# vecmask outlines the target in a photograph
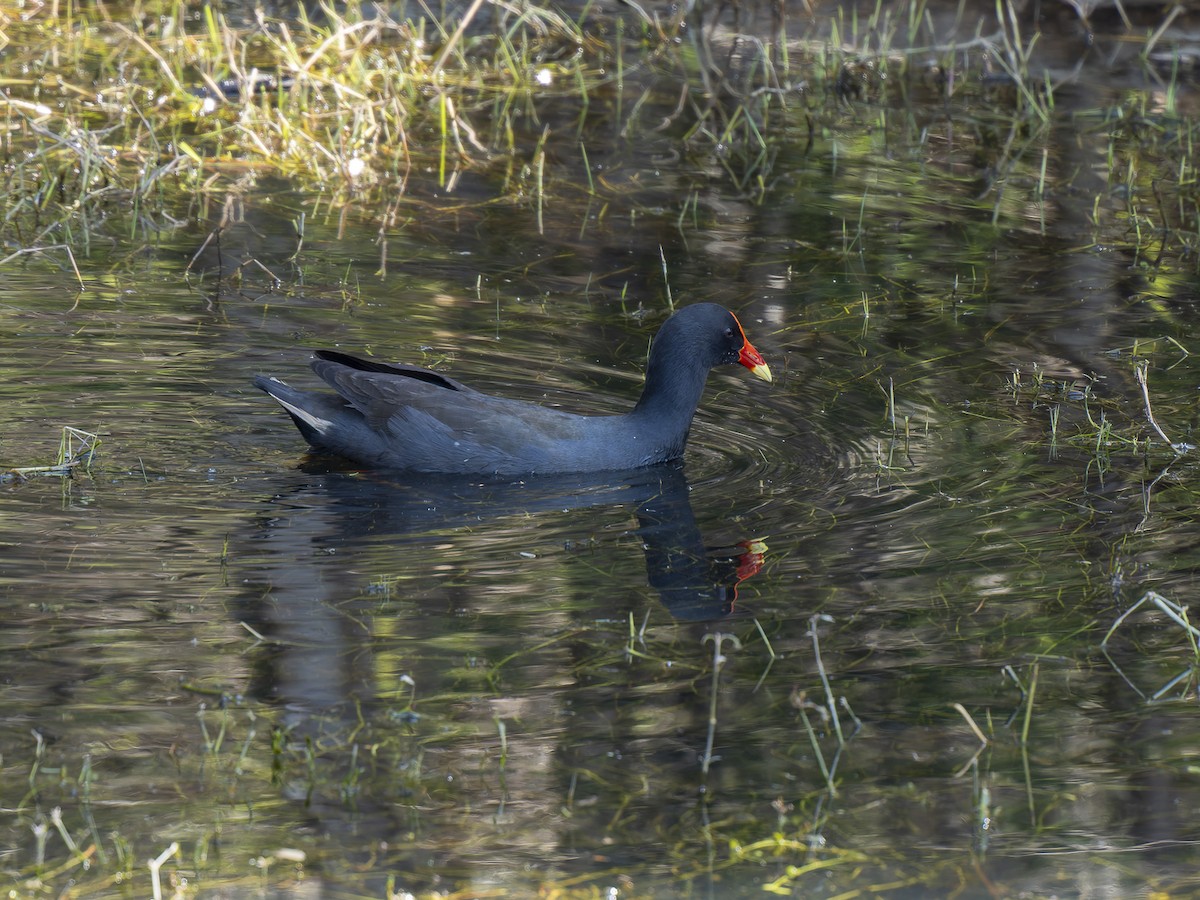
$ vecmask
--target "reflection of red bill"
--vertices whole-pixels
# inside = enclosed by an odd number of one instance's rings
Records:
[[[735,584],[739,584],[746,579],[751,577],[758,573],[762,567],[768,547],[765,542],[758,538],[738,543],[745,551],[738,559]]]

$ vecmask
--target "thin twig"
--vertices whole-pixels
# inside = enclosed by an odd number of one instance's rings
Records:
[[[87,290],[86,285],[83,280],[70,247],[66,243],[46,246],[19,248],[0,260],[0,267],[17,257],[25,254],[40,253],[51,250],[63,250],[66,255],[82,292]],[[76,298],[76,305],[79,299]],[[71,311],[75,311],[73,306]]]
[[[1149,362],[1142,362],[1135,367],[1135,378],[1142,391],[1144,402],[1146,418],[1161,440],[1165,443],[1178,455],[1182,455],[1182,451],[1178,445],[1171,441],[1156,421],[1153,414],[1149,395],[1147,375]]]
[[[819,676],[825,692],[826,702],[838,741],[839,746],[844,745],[845,741],[837,712],[836,705],[830,682],[821,657],[818,633],[818,624],[822,617],[818,615],[812,615],[809,621],[809,634],[812,640],[814,655]]]
[[[436,77],[482,5],[485,0],[475,0],[461,19],[458,27],[444,46],[433,66],[430,73],[431,78]]]
[[[728,641],[736,649],[741,649],[741,642],[735,635],[718,632],[705,634],[701,643],[713,642],[713,655],[712,682],[706,744],[701,765],[702,775],[707,776],[713,759],[713,749],[717,724],[717,706],[720,672],[726,660],[721,646]]]

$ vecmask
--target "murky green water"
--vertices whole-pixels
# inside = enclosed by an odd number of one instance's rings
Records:
[[[1133,362],[1147,359],[1155,418],[1174,441],[1196,441],[1196,276],[1187,266],[1150,267],[1090,220],[1108,134],[1095,125],[1121,98],[1093,85],[1012,169],[999,213],[980,195],[986,112],[966,104],[941,115],[866,104],[811,140],[802,114],[785,129],[765,203],[750,203],[718,165],[660,155],[668,143],[615,141],[602,102],[587,138],[597,191],[584,192],[573,141],[558,143],[541,234],[529,198],[496,203],[501,176],[471,171],[449,197],[419,178],[383,238],[370,216],[268,181],[245,189],[238,222],[193,262],[217,213],[103,249],[79,263],[90,289],[76,299],[69,272],[44,255],[4,268],[0,394],[5,465],[51,463],[63,424],[103,435],[91,474],[8,483],[0,491],[5,867],[20,891],[147,894],[147,860],[179,842],[162,873],[186,894],[380,896],[387,890],[516,896],[574,886],[635,896],[883,895],[888,896],[1191,896],[1199,889],[1200,731],[1193,652],[1182,628],[1146,605],[1099,647],[1119,615],[1150,590],[1185,608],[1197,595],[1196,456],[1121,441],[1146,417]],[[685,465],[630,479],[537,480],[505,485],[414,480],[306,461],[296,429],[249,381],[261,371],[303,384],[309,348],[331,346],[434,366],[475,386],[584,411],[621,411],[636,399],[648,339],[669,311],[672,302],[717,301],[735,309],[777,376],[771,386],[726,369],[711,377]],[[735,588],[737,565],[755,538],[768,545],[760,569]],[[1052,190],[1032,190],[1044,157]]]

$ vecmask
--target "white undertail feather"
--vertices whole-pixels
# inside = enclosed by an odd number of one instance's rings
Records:
[[[309,411],[288,402],[276,395],[270,395],[286,410],[294,416],[303,421],[316,431],[322,434],[326,434],[332,425],[331,421],[315,415]],[[277,379],[270,379],[277,382]]]

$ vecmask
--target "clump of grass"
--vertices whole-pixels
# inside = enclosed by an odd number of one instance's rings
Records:
[[[1107,192],[1096,195],[1093,210],[1096,243],[1132,243],[1137,266],[1150,271],[1177,260],[1188,261],[1193,272],[1200,269],[1200,168],[1195,163],[1195,149],[1200,140],[1200,123],[1193,117],[1179,116],[1171,107],[1161,108],[1151,93],[1137,92],[1084,127],[1107,135]],[[1177,72],[1172,74],[1167,96],[1174,95]]]
[[[13,851],[6,862],[6,896],[19,898],[103,893],[115,889],[141,897],[195,896],[197,890],[244,892],[303,877],[303,865],[310,853],[290,842],[299,840],[293,833],[264,831],[256,821],[257,808],[269,808],[284,781],[303,786],[309,793],[353,805],[358,780],[374,762],[361,762],[358,736],[366,727],[362,720],[329,722],[318,741],[300,739],[277,725],[265,735],[259,725],[266,718],[247,708],[207,709],[201,705],[192,742],[180,734],[168,753],[179,773],[171,802],[148,788],[143,796],[124,775],[123,752],[104,747],[77,757],[68,746],[50,744],[35,730],[30,751],[12,740],[0,762],[7,780],[22,787],[10,803],[3,834]],[[403,761],[408,755],[392,747],[386,728],[369,734],[371,758],[378,752]],[[217,845],[242,864],[230,866],[209,858]],[[143,811],[152,805],[159,811],[151,827]]]
[[[56,463],[48,465],[14,467],[0,473],[0,482],[21,481],[36,477],[69,477],[77,470],[90,471],[90,466],[94,456],[100,445],[100,439],[97,434],[65,425],[62,429]]]
[[[1200,630],[1192,622],[1188,606],[1177,603],[1151,589],[1117,617],[1101,642],[1100,649],[1116,671],[1139,696],[1150,701],[1160,701],[1173,692],[1182,697],[1193,691],[1200,678]],[[1130,617],[1142,607],[1155,607],[1174,625],[1191,660],[1184,670],[1173,677],[1152,694],[1148,696],[1126,675],[1108,652],[1109,642]]]
[[[1026,400],[1034,410],[1045,410],[1048,429],[1047,439],[1052,458],[1056,457],[1061,443],[1088,452],[1092,464],[1101,476],[1109,470],[1113,453],[1148,455],[1153,451],[1169,450],[1173,459],[1190,453],[1196,447],[1185,441],[1173,440],[1154,412],[1149,380],[1150,362],[1142,354],[1154,351],[1156,342],[1141,342],[1128,349],[1135,393],[1102,396],[1096,393],[1090,381],[1050,379],[1035,363],[1027,373],[1017,369],[1006,379],[1006,389],[1018,403]],[[1190,353],[1172,337],[1163,342],[1186,356]]]
[[[997,3],[985,21],[960,14],[945,43],[923,3],[879,4],[862,15],[852,7],[801,35],[779,10],[702,0],[668,18],[630,2],[624,17],[589,8],[574,19],[547,5],[506,6],[478,1],[452,22],[419,15],[400,21],[378,6],[353,2],[284,20],[254,12],[237,21],[211,5],[147,1],[130,18],[114,16],[104,5],[47,4],[1,21],[11,70],[23,73],[0,87],[6,169],[0,200],[0,239],[12,247],[0,265],[36,259],[69,265],[81,289],[86,287],[75,257],[131,237],[154,239],[207,212],[210,198],[247,191],[262,173],[278,175],[332,203],[355,204],[385,228],[397,222],[402,199],[452,195],[469,171],[493,175],[504,200],[527,205],[543,233],[552,233],[555,197],[569,187],[593,197],[607,189],[589,166],[589,124],[616,122],[619,139],[648,134],[673,141],[667,152],[701,156],[751,202],[763,202],[776,191],[779,154],[801,143],[806,154],[831,130],[884,135],[889,147],[900,137],[933,147],[942,118],[949,120],[955,153],[977,167],[985,187],[964,200],[990,209],[992,222],[1024,217],[1031,199],[1041,210],[1056,184],[1049,133],[1056,89],[1037,69],[1038,34],[1022,27],[1009,4]],[[1192,161],[1196,126],[1135,92],[1115,112],[1081,117],[1081,126],[1109,131],[1110,190],[1095,197],[1095,242],[1131,241],[1145,267],[1184,257],[1200,267],[1199,184]],[[925,96],[939,111],[935,118],[913,109],[912,99]],[[551,166],[566,159],[584,167],[564,178]],[[864,190],[859,224],[879,200]],[[855,152],[872,154],[884,148],[867,140]],[[1161,28],[1147,37],[1147,52],[1161,40]],[[861,253],[863,227],[848,245]]]
[[[259,12],[252,25],[238,25],[209,5],[196,17],[187,5],[147,4],[129,25],[110,17],[105,8],[47,5],[7,24],[8,35],[30,77],[8,81],[0,98],[7,117],[6,145],[11,163],[0,199],[0,235],[24,248],[46,250],[67,235],[84,245],[118,209],[134,209],[144,229],[174,228],[165,199],[177,191],[206,194],[245,174],[247,166],[273,171],[318,189],[346,195],[383,184],[405,191],[413,165],[437,159],[442,187],[450,188],[463,167],[487,158],[492,149],[473,121],[478,112],[493,117],[497,98],[504,102],[494,134],[512,134],[511,119],[538,97],[589,88],[602,80],[609,46],[551,8],[493,9],[491,26],[468,31],[466,18],[452,35],[436,20],[395,21],[378,7],[352,3],[343,9],[323,8],[320,20],[270,21]]]

